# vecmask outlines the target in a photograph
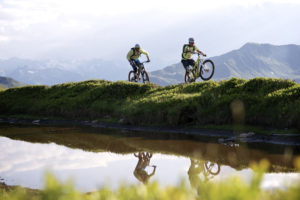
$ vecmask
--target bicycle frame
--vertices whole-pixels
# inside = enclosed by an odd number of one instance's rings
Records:
[[[198,57],[197,56],[197,60],[194,65],[192,69],[194,72],[197,78],[199,77],[200,67],[203,61],[202,57],[201,59],[201,54],[199,53],[197,53]]]
[[[144,61],[142,62],[141,62],[139,66],[137,64],[138,69],[137,76],[137,78],[139,78],[141,73],[145,70],[144,63],[148,63],[148,61]]]

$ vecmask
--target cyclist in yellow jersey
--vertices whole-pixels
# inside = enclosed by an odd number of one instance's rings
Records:
[[[142,49],[139,44],[136,44],[134,48],[130,48],[132,49],[128,52],[127,57],[127,59],[132,67],[133,68],[135,77],[136,77],[137,67],[140,67],[141,62],[140,62],[138,58],[142,55],[141,54],[147,55],[146,56],[148,60],[146,61],[150,62],[149,56],[148,52]]]
[[[189,74],[188,66],[194,66],[195,62],[192,56],[195,53],[193,52],[197,52],[203,55],[204,56],[206,56],[206,54],[205,54],[198,49],[194,44],[194,40],[193,38],[189,38],[189,44],[186,44],[183,46],[182,59],[181,61],[183,65],[186,70],[187,74]]]

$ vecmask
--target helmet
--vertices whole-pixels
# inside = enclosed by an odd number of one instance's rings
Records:
[[[139,43],[138,45],[137,43],[135,46],[136,49],[139,49],[140,47]]]
[[[194,38],[189,38],[188,42],[189,40],[189,43],[194,43]]]

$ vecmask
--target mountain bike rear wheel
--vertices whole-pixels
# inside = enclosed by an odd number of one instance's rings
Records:
[[[188,74],[186,71],[185,76],[185,83],[190,83],[195,82],[196,79],[194,71],[191,70],[190,69]]]
[[[215,67],[213,62],[210,60],[205,60],[202,64],[200,68],[199,75],[200,76],[202,80],[206,81],[210,79],[211,79],[214,74]]]
[[[134,71],[130,71],[128,75],[128,81],[131,82],[137,82],[136,78],[134,74]]]

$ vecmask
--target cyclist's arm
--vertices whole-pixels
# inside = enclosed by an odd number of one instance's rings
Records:
[[[205,54],[196,47],[195,46],[195,50],[199,53],[204,56],[206,56],[206,54]]]
[[[132,56],[134,52],[131,50],[130,50],[127,55],[127,59],[130,63],[131,59],[131,55]]]
[[[146,55],[146,56],[148,60],[149,61],[150,61],[148,52],[142,49],[140,50],[142,54]]]
[[[185,47],[183,52],[186,53],[193,53],[193,51],[188,48],[190,47],[186,46]]]

